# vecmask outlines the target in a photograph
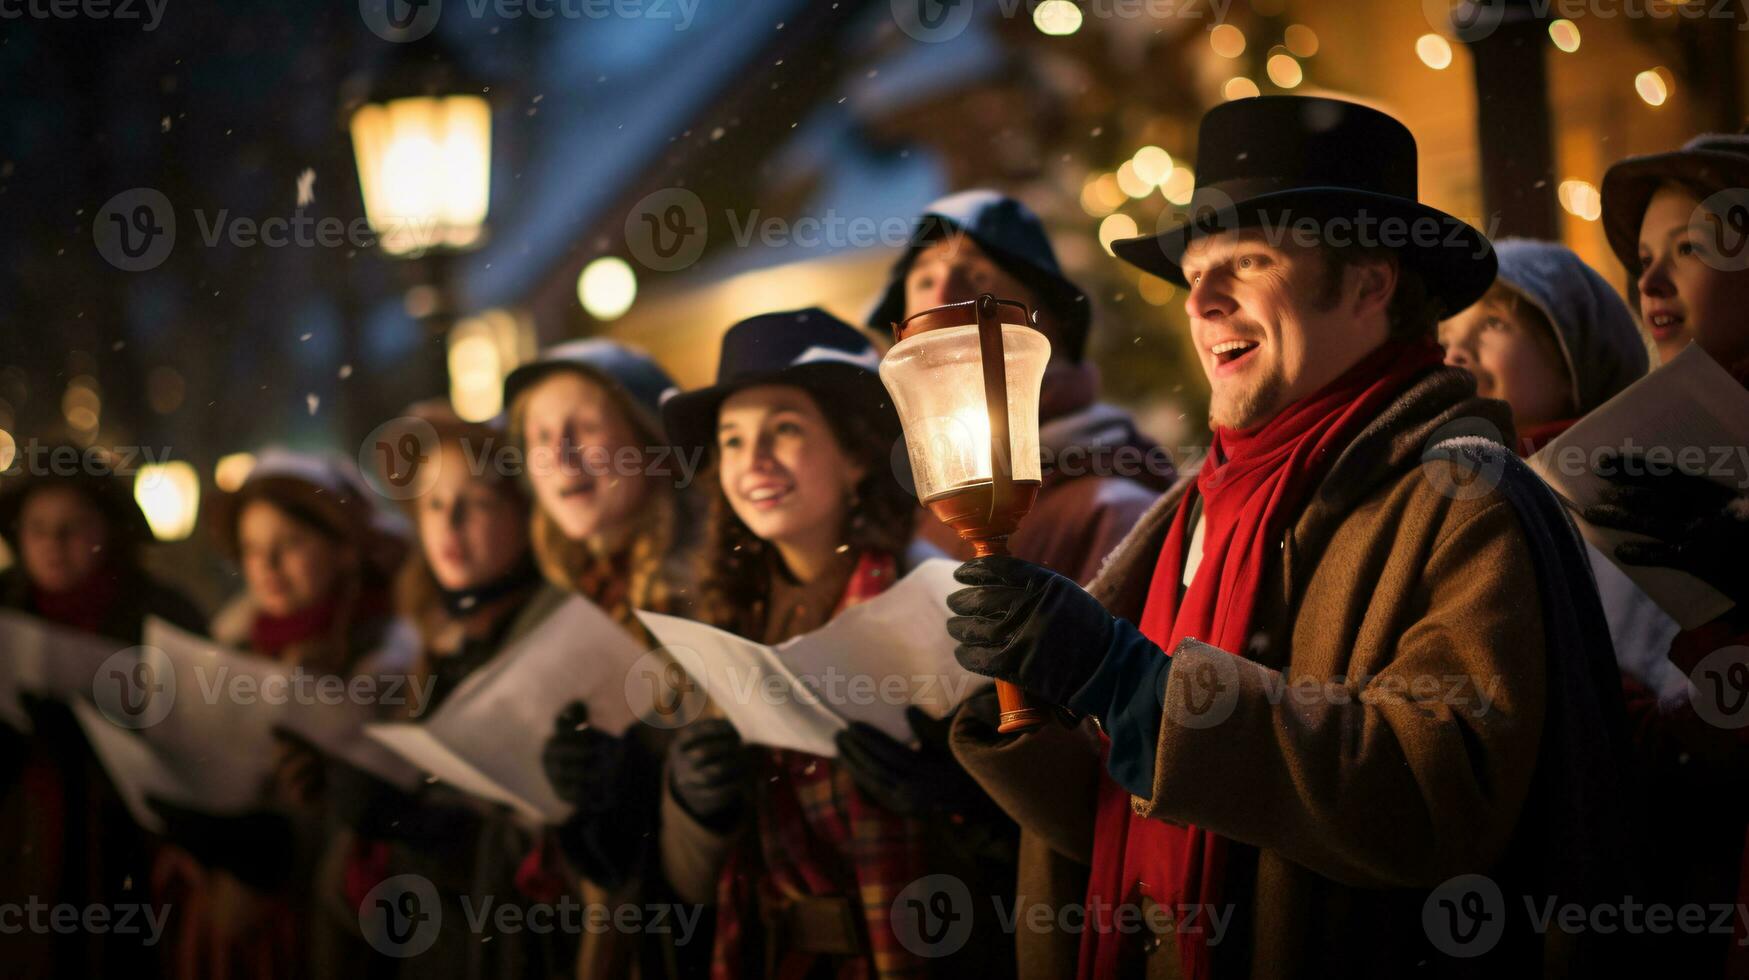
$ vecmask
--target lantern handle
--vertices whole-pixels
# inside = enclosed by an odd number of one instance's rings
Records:
[[[991,293],[984,293],[977,299],[976,306],[986,409],[990,423],[990,434],[992,490],[988,519],[1007,513],[1013,500],[1012,447],[1009,429],[1009,414],[1003,324],[997,300]]]

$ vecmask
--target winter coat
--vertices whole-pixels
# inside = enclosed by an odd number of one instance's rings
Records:
[[[172,842],[158,848],[153,876],[153,894],[172,908],[163,951],[167,975],[188,980],[226,980],[231,977],[290,978],[357,974],[369,949],[351,940],[344,917],[336,921],[337,910],[316,900],[314,868],[338,828],[323,796],[323,760],[314,750],[283,740],[260,802],[261,811],[286,817],[290,839],[261,839],[260,848],[286,848],[292,856],[290,878],[273,889],[256,888],[225,868],[208,866]],[[411,627],[385,614],[356,616],[344,625],[343,636],[321,636],[287,647],[279,656],[283,663],[321,674],[327,665],[346,665],[343,676],[367,667],[357,661],[391,644],[411,641]],[[257,609],[246,594],[227,604],[212,620],[211,636],[221,645],[246,651]],[[358,931],[354,914],[349,928]]]
[[[370,957],[369,977],[423,977],[469,980],[566,976],[571,972],[576,938],[528,932],[485,940],[469,928],[469,914],[493,913],[502,905],[528,904],[515,879],[534,847],[538,836],[507,810],[439,783],[421,786],[414,794],[405,794],[335,763],[329,767],[333,805],[354,814],[332,835],[317,872],[316,900],[332,923],[344,926],[354,948],[365,940],[359,929],[359,912],[349,895],[347,875],[360,851],[382,859],[370,864],[384,878],[413,873],[431,882],[441,905],[441,927],[431,947],[410,958]],[[541,586],[508,619],[494,646],[501,652],[529,633],[569,597],[552,586]],[[433,690],[433,703],[423,706],[426,718],[449,692]],[[473,666],[469,675],[491,663],[491,658]]]
[[[20,904],[33,897],[48,904],[123,906],[149,902],[150,838],[138,830],[70,712],[62,704],[44,701],[29,706],[34,731],[27,735],[0,724],[0,841],[0,904]],[[115,931],[101,938],[84,934],[22,933],[6,937],[6,973],[19,978],[119,975],[147,970],[157,954],[142,943],[142,935]],[[145,615],[152,614],[198,634],[205,619],[185,596],[147,576],[121,587],[100,632],[119,641],[116,649],[140,642]],[[29,586],[20,566],[0,572],[0,608],[32,612]]]
[[[1501,481],[1493,492],[1469,479],[1477,464],[1424,454],[1454,419],[1479,416],[1510,432],[1505,404],[1477,399],[1469,376],[1442,369],[1417,382],[1342,451],[1281,543],[1280,557],[1265,574],[1247,657],[1189,641],[1177,651],[1167,681],[1151,794],[1130,801],[1139,815],[1211,829],[1230,841],[1223,909],[1161,910],[1169,923],[1136,973],[1165,978],[1181,973],[1173,928],[1214,928],[1212,913],[1231,916],[1214,951],[1216,977],[1401,976],[1431,965],[1436,976],[1560,974],[1562,936],[1551,932],[1547,964],[1540,936],[1525,936],[1528,913],[1511,896],[1532,867],[1541,881],[1566,882],[1576,861],[1608,870],[1627,845],[1619,817],[1579,817],[1574,806],[1619,806],[1620,703],[1606,636],[1577,624],[1597,603],[1570,531],[1527,469],[1494,456],[1484,471]],[[1059,908],[1084,901],[1101,764],[1100,740],[1091,720],[1073,728],[1056,721],[1017,737],[984,741],[963,710],[954,727],[955,755],[1024,828],[1018,892],[1023,904]],[[1438,905],[1432,891],[1469,872],[1489,875],[1503,889],[1508,932],[1489,955],[1457,960],[1440,952],[1423,910]],[[1114,615],[1137,622],[1185,482],[1158,503],[1110,558],[1090,590]],[[1080,934],[1048,923],[1016,934],[1023,977],[1075,976]],[[1565,570],[1538,581],[1545,553],[1561,550]],[[1518,505],[1528,494],[1545,509],[1528,525]],[[1566,819],[1567,847],[1537,835]],[[1545,642],[1545,621],[1558,624],[1559,662]],[[1585,880],[1586,894],[1625,894]],[[1539,787],[1558,786],[1575,790],[1555,800]]]

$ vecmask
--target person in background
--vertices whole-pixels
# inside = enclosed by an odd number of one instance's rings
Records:
[[[531,536],[538,565],[553,587],[588,598],[635,636],[649,639],[634,611],[680,612],[688,601],[689,575],[681,549],[692,522],[681,493],[687,472],[664,454],[659,400],[675,386],[664,370],[643,352],[607,339],[587,339],[554,346],[507,376],[504,394],[510,438],[522,453],[526,479],[536,506],[531,518]],[[554,719],[554,731],[543,751],[542,766],[557,796],[577,809],[571,819],[542,842],[531,862],[564,875],[550,880],[541,896],[530,873],[523,878],[539,899],[578,889],[583,902],[613,905],[670,901],[657,868],[654,827],[659,802],[661,764],[672,732],[657,725],[637,725],[615,738],[589,726],[586,706],[575,702]],[[681,949],[677,935],[586,933],[577,960],[578,976],[673,976],[708,954],[702,938]],[[579,656],[588,656],[587,643],[580,643]]]
[[[399,717],[416,722],[429,718],[462,683],[540,623],[565,600],[566,593],[543,580],[528,538],[533,505],[516,474],[499,465],[508,439],[498,425],[462,422],[442,401],[412,405],[403,417],[425,436],[422,455],[384,476],[388,486],[408,488],[405,509],[417,532],[418,548],[409,553],[396,583],[396,605],[401,615],[418,627],[422,650],[408,689],[429,691],[429,698],[408,701]],[[378,960],[371,965],[371,976],[522,978],[565,976],[573,969],[576,937],[534,933],[487,943],[464,925],[468,908],[504,907],[524,892],[518,878],[539,871],[526,862],[535,840],[508,812],[438,783],[403,791],[342,762],[329,760],[330,795],[342,826],[322,867],[320,901],[333,906],[335,922],[349,922],[356,933],[363,900],[377,884],[400,874],[417,874],[431,882],[438,895],[443,923],[432,946],[415,957]]]
[[[1735,605],[1710,623],[1674,634],[1666,658],[1689,683],[1666,689],[1627,683],[1636,750],[1643,773],[1642,800],[1650,810],[1648,874],[1656,901],[1749,903],[1749,729],[1724,727],[1698,713],[1690,696],[1719,698],[1719,710],[1738,692],[1717,687],[1726,672],[1705,666],[1716,653],[1749,644],[1749,472],[1736,472],[1736,485],[1667,467],[1657,474],[1626,450],[1603,460],[1600,471],[1614,483],[1602,502],[1584,510],[1587,522],[1651,537],[1617,546],[1615,557],[1624,564],[1670,567],[1692,574],[1732,600]],[[1629,274],[1642,319],[1666,362],[1692,342],[1747,388],[1749,380],[1749,135],[1708,134],[1696,137],[1679,150],[1624,159],[1610,166],[1601,185],[1603,220],[1609,244]],[[1710,933],[1678,935],[1657,966],[1689,977],[1749,976],[1749,934],[1739,920],[1731,937]]]
[[[986,292],[1023,303],[1036,313],[1036,326],[1051,342],[1052,353],[1040,392],[1040,443],[1045,462],[1044,482],[1032,511],[1009,543],[1012,553],[1082,582],[1090,581],[1104,558],[1177,475],[1168,455],[1139,432],[1128,412],[1099,400],[1099,372],[1086,356],[1093,310],[1090,299],[1063,274],[1040,219],[1017,199],[982,189],[951,194],[930,204],[916,222],[906,250],[894,265],[887,287],[866,321],[869,328],[887,332],[910,316],[938,306],[969,301]],[[926,513],[919,521],[925,538],[952,556],[969,559],[971,552],[951,529]]]
[[[704,550],[699,554],[699,619],[762,643],[775,644],[823,626],[840,611],[884,591],[933,550],[913,542],[914,500],[891,475],[889,453],[899,434],[897,417],[876,372],[879,355],[865,336],[819,309],[757,315],[734,325],[724,337],[716,384],[671,398],[663,407],[669,438],[684,451],[708,446],[714,483]],[[718,914],[712,977],[881,977],[947,975],[955,960],[931,965],[902,943],[889,919],[900,890],[927,873],[956,870],[951,850],[979,832],[978,824],[960,825],[960,840],[939,824],[890,811],[856,781],[838,760],[780,748],[747,751],[727,720],[695,721],[673,744],[660,826],[664,867],[679,894],[689,901],[715,901]],[[955,762],[928,754],[908,778],[930,784],[941,767],[959,773]],[[994,959],[972,960],[978,975],[1003,975],[1001,950]],[[913,728],[941,725],[912,708]],[[943,737],[925,738],[925,753]]]
[[[1494,242],[1499,265],[1498,278],[1480,300],[1440,324],[1439,335],[1449,365],[1466,369],[1476,378],[1478,396],[1504,400],[1510,407],[1520,455],[1529,456],[1647,372],[1648,347],[1630,312],[1613,287],[1569,249],[1555,242],[1510,238]]]
[[[271,449],[262,452],[241,488],[212,498],[206,519],[223,552],[240,569],[245,591],[213,618],[211,634],[219,643],[312,675],[347,677],[391,667],[406,654],[407,636],[395,627],[389,583],[406,550],[403,525],[374,504],[374,495],[348,461],[336,456]],[[163,952],[167,975],[188,980],[306,976],[356,954],[330,946],[337,932],[315,917],[324,911],[311,897],[311,870],[332,832],[322,757],[310,747],[283,737],[258,806],[239,815],[213,815],[163,800],[147,800],[163,821],[170,844],[160,850],[153,874],[154,893],[172,909]]]
[[[18,472],[0,483],[0,535],[16,561],[0,574],[0,608],[27,613],[62,627],[115,639],[118,649],[140,642],[148,613],[196,633],[204,630],[204,616],[180,593],[145,572],[142,552],[154,538],[133,495],[131,482],[103,451],[64,444],[34,445],[18,455]],[[149,841],[138,832],[68,709],[59,702],[32,700],[26,706],[30,732],[0,725],[0,841],[0,904],[21,906],[28,900],[77,906],[135,904],[148,901]],[[155,954],[133,937],[113,934],[100,941],[84,934],[23,934],[7,936],[6,973],[22,978],[150,974]]]

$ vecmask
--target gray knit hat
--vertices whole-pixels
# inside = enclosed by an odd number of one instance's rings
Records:
[[[1573,383],[1577,414],[1583,417],[1648,372],[1649,361],[1647,345],[1624,300],[1608,282],[1571,250],[1557,242],[1512,238],[1494,241],[1499,264],[1498,279],[1538,308],[1551,325]]]

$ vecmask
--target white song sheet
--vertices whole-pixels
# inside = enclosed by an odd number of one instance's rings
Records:
[[[1676,470],[1702,475],[1741,494],[1749,487],[1749,393],[1701,349],[1691,346],[1599,407],[1529,459],[1530,466],[1565,500],[1588,543],[1613,562],[1616,544],[1646,538],[1628,532],[1593,526],[1579,518],[1579,509],[1598,503],[1609,481],[1592,473],[1592,462],[1602,449],[1648,451],[1658,455],[1649,461]],[[1698,578],[1674,569],[1616,563],[1621,570],[1685,630],[1706,623],[1731,608],[1732,601]]]
[[[369,734],[419,769],[466,792],[505,805],[532,821],[557,824],[567,817],[571,808],[554,795],[541,767],[541,754],[558,714],[574,700],[587,704],[590,725],[617,736],[649,710],[654,696],[641,694],[650,687],[633,681],[652,656],[646,647],[590,601],[575,595],[531,631],[466,680],[422,723],[372,724]]]
[[[772,648],[690,620],[649,613],[638,614],[671,657],[683,667],[748,742],[829,757],[837,755],[833,736],[854,720],[868,723],[902,742],[913,741],[905,710],[915,704],[934,717],[943,717],[987,679],[964,670],[953,656],[955,643],[946,630],[947,596],[961,587],[952,576],[958,565],[946,559],[928,560],[878,597],[847,609],[823,627]]]
[[[30,722],[17,696],[22,693],[60,700],[81,696],[90,697],[99,669],[112,655],[132,644],[63,627],[17,610],[0,610],[0,719],[20,731],[30,731]]]
[[[276,734],[284,731],[407,789],[416,784],[417,774],[393,757],[372,758],[377,748],[364,740],[364,724],[379,710],[385,677],[374,672],[409,667],[407,647],[411,633],[397,625],[382,648],[365,658],[363,668],[350,679],[299,671],[264,657],[228,649],[157,619],[147,618],[142,646],[129,653],[130,662],[106,664],[85,698],[68,698],[86,736],[132,814],[142,826],[158,830],[158,818],[144,803],[148,795],[213,813],[238,813],[259,803],[281,752]]]

